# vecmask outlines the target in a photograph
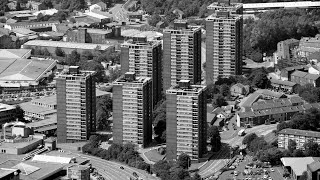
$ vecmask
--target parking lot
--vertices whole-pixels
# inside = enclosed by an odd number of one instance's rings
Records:
[[[285,179],[283,176],[283,169],[280,167],[270,167],[272,166],[266,167],[268,166],[259,167],[259,165],[254,166],[254,165],[249,166],[247,165],[254,164],[251,156],[245,156],[243,159],[238,161],[234,163],[233,167],[229,166],[234,170],[229,170],[224,172],[219,176],[219,180],[271,180],[280,180]]]

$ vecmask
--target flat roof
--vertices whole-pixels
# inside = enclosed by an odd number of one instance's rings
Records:
[[[29,59],[8,59],[0,58],[0,64],[1,62],[0,71],[0,81],[9,81],[7,82],[16,81],[35,81],[42,77],[42,76],[50,67],[53,68],[57,61],[53,60],[49,60]]]
[[[25,125],[28,127],[32,127],[36,128],[37,127],[41,127],[51,125],[57,124],[57,118],[49,118],[47,119],[46,119],[34,122],[28,123]],[[57,116],[55,113],[53,116]]]
[[[41,103],[51,105],[57,105],[57,99],[56,95],[50,95],[52,96],[47,96],[37,99],[32,100],[32,102]]]
[[[43,107],[36,105],[32,104],[32,102],[24,102],[26,103],[21,103],[20,106],[24,111],[32,113],[40,114],[44,115],[56,113],[57,111],[57,110],[44,107]]]
[[[141,31],[134,29],[124,29],[126,30],[121,30],[121,36],[126,37],[146,37],[148,41],[155,39],[157,37],[163,37],[163,34],[155,31]]]
[[[293,129],[287,128],[288,129],[284,129],[279,132],[279,134],[297,135],[299,136],[314,137],[320,138],[320,132],[315,131],[301,130],[297,129]]]
[[[112,93],[104,91],[102,91],[97,88],[96,89],[96,97],[107,95],[113,94]]]
[[[307,171],[307,165],[313,163],[315,161],[319,161],[319,158],[317,157],[284,157],[286,158],[281,158],[281,162],[282,162],[284,166],[290,166],[295,173],[297,177],[302,175],[304,171]]]
[[[6,59],[7,58],[21,58],[25,56],[26,54],[31,53],[31,49],[0,49],[0,58]]]
[[[40,139],[34,138],[29,141],[16,143],[12,143],[2,142],[0,146],[0,148],[12,148],[17,149],[22,148],[30,144],[32,144],[38,142],[40,143],[42,140]]]
[[[292,87],[296,85],[296,83],[289,81],[280,80],[272,78],[271,80],[270,78],[271,83],[279,84],[280,85],[284,85]]]
[[[295,71],[290,75],[293,76],[304,77],[309,73],[305,72],[296,70],[297,71]]]
[[[112,32],[112,30],[108,30],[96,29],[88,28],[87,31],[88,33],[101,34],[108,34]]]
[[[84,43],[67,42],[57,41],[39,40],[32,40],[27,42],[22,46],[27,45],[35,46],[52,47],[68,48],[73,49],[85,49],[92,50],[98,47],[100,47],[100,50],[106,50],[115,45],[113,44],[102,44]]]
[[[121,77],[117,79],[114,83],[116,84],[131,83],[135,84],[137,83],[141,83],[143,84],[151,80],[151,78],[147,77],[136,77],[136,79],[132,81],[129,81],[125,79],[125,76],[121,76]]]
[[[297,2],[283,2],[265,3],[249,3],[243,4],[243,8],[246,9],[251,9],[268,8],[281,8],[298,7],[316,7],[320,6],[320,2],[314,1],[316,2],[308,1],[299,1]]]
[[[7,25],[14,26],[29,26],[34,25],[47,26],[49,24],[53,24],[51,23],[55,24],[59,24],[59,21],[42,21],[38,22],[18,22],[10,24]]]
[[[0,103],[0,112],[12,110],[16,108],[15,106],[6,104]]]

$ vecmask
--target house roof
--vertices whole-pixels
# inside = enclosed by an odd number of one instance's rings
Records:
[[[291,75],[291,76],[304,77],[305,77],[308,73],[296,70],[297,71],[294,71]]]
[[[288,129],[284,129],[279,132],[279,134],[295,135],[302,136],[312,137],[316,137],[320,138],[320,132],[312,131],[304,130],[294,129],[286,128]]]
[[[286,96],[285,94],[280,92],[276,92],[266,89],[260,89],[255,92],[258,93],[269,96],[277,98],[286,97]]]
[[[161,25],[165,23],[163,21],[159,21],[156,25],[156,26],[160,26]]]
[[[23,28],[18,28],[11,30],[15,33],[17,33],[25,35],[32,35],[36,34],[36,32],[29,29]]]
[[[307,79],[316,80],[320,78],[320,75],[315,74],[311,74],[309,73],[304,77]]]
[[[316,161],[312,162],[313,163],[307,165],[308,169],[310,169],[312,173],[313,172],[314,172],[320,169],[320,162],[319,161]]]
[[[212,112],[212,114],[218,114],[224,111],[221,107],[219,107],[215,108]]]
[[[277,84],[280,85],[284,85],[292,87],[296,85],[296,83],[289,81],[285,81],[272,78],[271,80],[270,78],[271,83]]]
[[[98,5],[101,7],[106,7],[106,4],[103,2],[100,2],[98,3],[95,4]]]

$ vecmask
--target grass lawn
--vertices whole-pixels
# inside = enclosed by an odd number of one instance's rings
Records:
[[[145,153],[145,155],[150,161],[157,162],[163,159],[165,155],[160,155],[157,151],[156,149],[149,151]]]

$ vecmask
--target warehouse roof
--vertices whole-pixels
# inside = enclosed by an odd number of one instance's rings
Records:
[[[33,40],[25,43],[23,46],[25,45],[45,47],[58,47],[62,48],[79,49],[85,49],[92,50],[98,47],[100,47],[100,50],[106,50],[115,45],[111,44],[102,44],[84,43],[64,42],[60,41],[56,41],[40,40]]]

